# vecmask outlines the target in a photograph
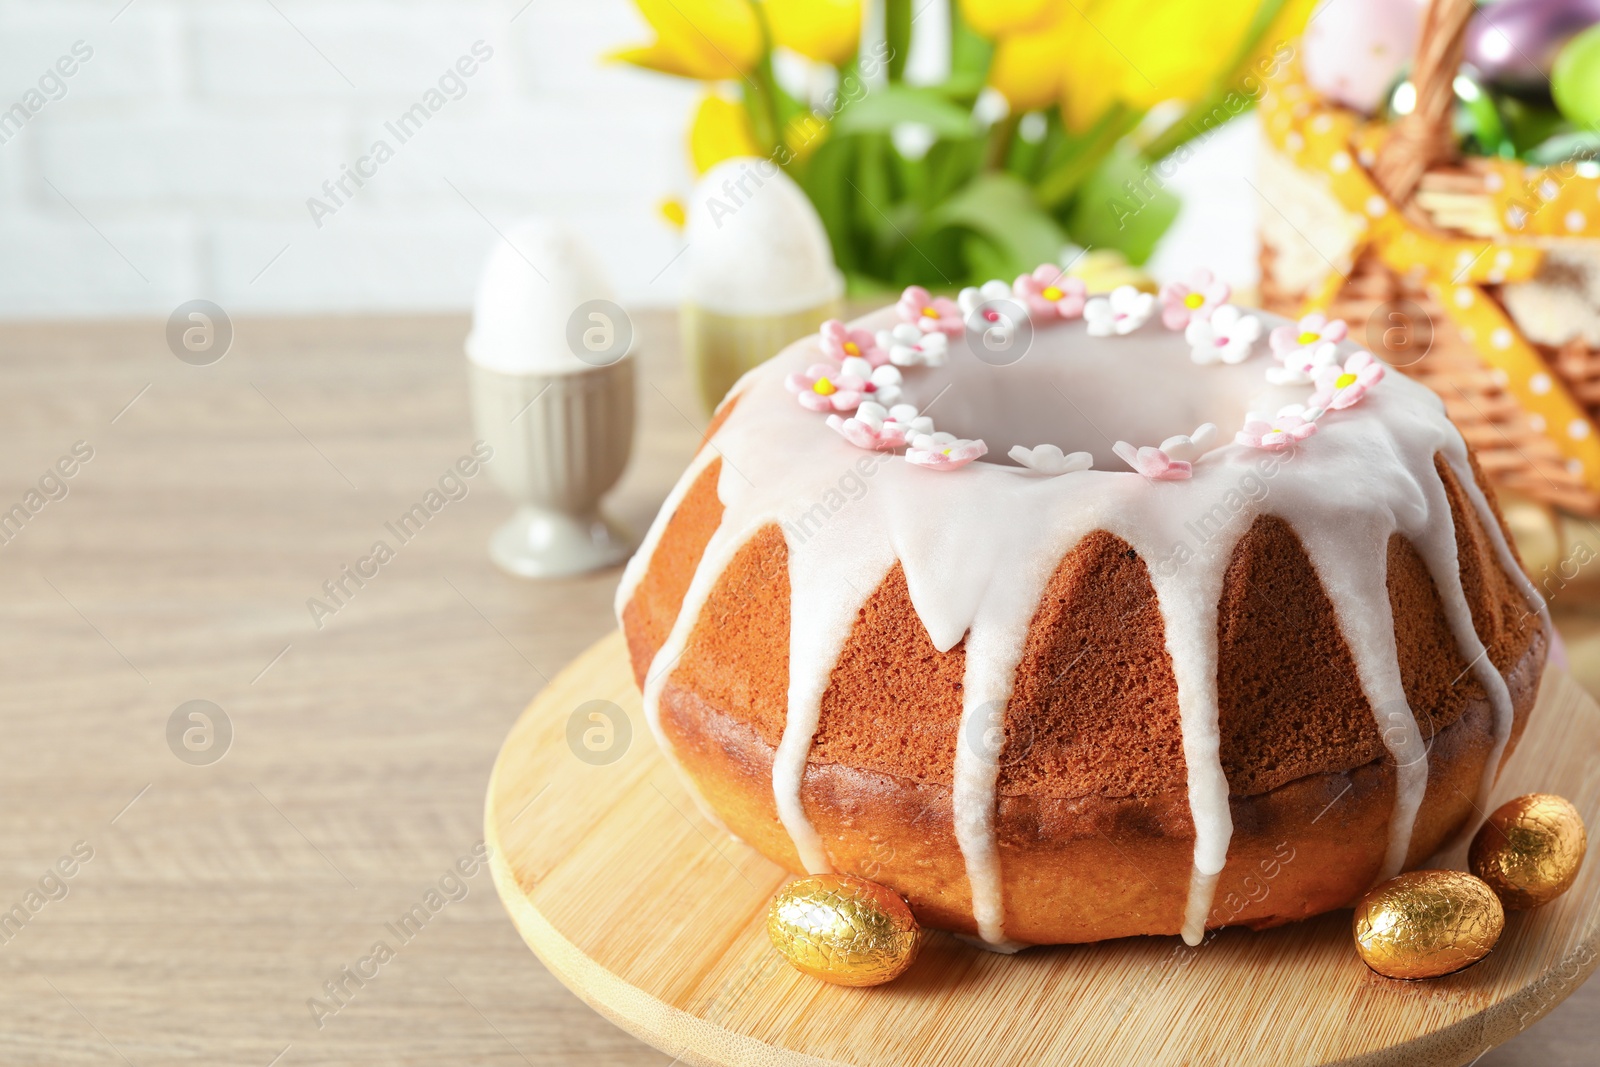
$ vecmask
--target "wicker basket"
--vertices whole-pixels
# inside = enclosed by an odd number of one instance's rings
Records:
[[[1320,98],[1305,84],[1296,62],[1285,64],[1260,103],[1266,138],[1259,189],[1262,197],[1262,303],[1289,316],[1318,311],[1346,320],[1375,354],[1436,390],[1496,485],[1524,497],[1590,517],[1600,511],[1600,166],[1570,163],[1541,169],[1499,159],[1459,159],[1451,126],[1454,88],[1473,0],[1430,0],[1412,75],[1418,98],[1413,112],[1392,125],[1375,122]]]

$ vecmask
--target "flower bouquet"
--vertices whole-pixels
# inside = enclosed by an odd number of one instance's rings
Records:
[[[890,0],[867,10],[858,0],[635,0],[657,38],[613,57],[658,72],[706,83],[687,138],[694,167],[702,173],[730,157],[764,157],[796,181],[815,208],[850,293],[866,297],[917,283],[948,291],[1057,260],[1069,244],[1118,253],[1130,264],[1142,264],[1177,213],[1177,199],[1165,186],[1197,141],[1252,105],[1269,77],[1285,62],[1312,6],[1311,0],[958,0]],[[948,27],[938,56],[913,41],[914,24],[924,17]],[[668,215],[682,221],[682,203],[668,201]]]

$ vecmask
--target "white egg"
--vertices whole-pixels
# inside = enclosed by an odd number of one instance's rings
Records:
[[[534,217],[519,222],[496,244],[483,271],[476,294],[473,327],[466,346],[469,358],[482,366],[510,374],[553,374],[590,370],[594,364],[577,358],[569,338],[572,319],[582,304],[595,300],[615,301],[613,291],[593,253],[578,235],[556,220]]]
[[[815,306],[840,297],[844,281],[833,263],[830,244],[820,218],[802,190],[770,159],[736,158],[719,163],[704,175],[691,194],[685,228],[687,271],[684,297],[704,309],[728,315],[782,314]]]
[[[1423,8],[1416,0],[1337,0],[1323,5],[1308,24],[1302,39],[1302,60],[1307,81],[1321,96],[1365,113],[1374,113],[1404,68],[1411,62],[1416,48]]]

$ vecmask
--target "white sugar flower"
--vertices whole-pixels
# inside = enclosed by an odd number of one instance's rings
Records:
[[[992,280],[979,287],[966,287],[958,293],[957,302],[964,318],[968,318],[981,306],[988,303],[1005,302],[1008,306],[1007,310],[1015,309],[1024,318],[1028,317],[1026,308],[1013,294],[1011,286],[1001,280]],[[991,323],[998,320],[990,315],[1000,315],[999,309],[993,309],[984,317]]]
[[[844,360],[841,366],[841,375],[858,377],[865,383],[862,389],[865,397],[885,407],[893,406],[900,398],[903,378],[900,371],[892,365],[872,366],[868,360],[858,357],[852,357]]]
[[[1319,372],[1338,363],[1337,342],[1327,341],[1277,354],[1283,359],[1283,365],[1269,367],[1266,371],[1266,380],[1274,385],[1311,384]]]
[[[1191,319],[1185,331],[1185,337],[1191,348],[1191,359],[1198,364],[1211,364],[1219,361],[1228,364],[1244,362],[1263,332],[1260,318],[1245,314],[1235,305],[1223,305],[1215,310],[1208,319]]]
[[[1022,466],[1046,475],[1057,476],[1088,469],[1092,466],[1093,456],[1084,450],[1064,455],[1060,448],[1052,444],[1041,444],[1030,449],[1020,445],[1012,447],[1009,457]]]
[[[1219,433],[1218,428],[1214,423],[1204,423],[1188,435],[1175,435],[1164,440],[1158,447],[1172,459],[1192,462],[1215,446]]]
[[[918,415],[915,406],[908,404],[898,404],[888,408],[874,401],[863,401],[849,419],[830,414],[827,424],[856,446],[864,449],[886,451],[905,446],[908,437],[930,435],[935,431],[930,417]]]
[[[891,330],[879,331],[877,338],[880,347],[889,353],[890,362],[897,366],[925,366],[936,367],[944,365],[948,351],[949,338],[941,332],[924,332],[909,323],[900,323]]]
[[[906,459],[909,463],[937,470],[953,470],[965,466],[987,453],[987,445],[981,440],[960,439],[951,433],[937,432],[932,434],[916,435],[910,438]]]
[[[1141,291],[1132,286],[1125,285],[1114,288],[1109,295],[1088,300],[1083,313],[1089,335],[1097,336],[1125,335],[1142,326],[1151,316],[1156,306],[1156,296]]]

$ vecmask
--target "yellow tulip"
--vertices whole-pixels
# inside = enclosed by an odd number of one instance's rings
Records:
[[[1005,97],[1014,113],[1040,109],[1054,102],[1060,93],[1066,71],[1065,59],[1071,47],[1074,35],[1089,31],[1079,13],[1069,8],[1064,8],[1046,23],[1029,31],[1003,36],[997,41],[989,72],[989,84]]]
[[[738,78],[753,70],[761,56],[763,46],[761,29],[749,0],[635,0],[638,8],[657,36],[654,42],[617,51],[610,58],[672,75],[707,80]]]
[[[1034,29],[1059,17],[1063,9],[1072,6],[1061,0],[960,0],[960,12],[964,21],[979,35],[992,39],[1003,37]]]
[[[862,22],[862,6],[859,0],[766,0],[764,6],[774,44],[786,47],[814,60],[836,66],[841,65],[854,56],[857,51]]]
[[[1122,7],[1107,10],[1102,28],[1110,40],[1115,41],[1126,56],[1131,71],[1122,79],[1127,99],[1137,107],[1147,108],[1168,100],[1195,101],[1205,94],[1222,72],[1218,67],[1230,61],[1240,46],[1254,13],[1252,4],[1199,4],[1189,0],[1167,0],[1142,8],[1137,17]]]
[[[1253,50],[1246,66],[1253,66],[1260,60],[1271,56],[1281,47],[1298,48],[1299,39],[1304,31],[1314,11],[1323,0],[1287,0]]]
[[[1075,133],[1087,132],[1115,103],[1124,98],[1123,79],[1129,72],[1128,62],[1117,54],[1094,27],[1097,22],[1098,8],[1090,6],[1074,33],[1068,34],[1060,55],[1061,71],[1061,116],[1066,128]]]
[[[1257,9],[1254,3],[1220,4],[1195,0],[1147,0],[1137,3],[1103,0],[1086,8],[1088,27],[1071,37],[1063,58],[1062,112],[1068,128],[1084,130],[1117,100],[1140,112],[1167,101],[1195,102],[1205,96],[1220,79],[1235,74],[1223,66],[1236,60]],[[1298,34],[1314,5],[1310,0],[1290,0],[1254,52],[1268,54],[1274,42]]]
[[[763,154],[753,135],[748,115],[742,105],[710,93],[699,104],[689,132],[690,155],[697,174],[702,174],[724,160],[735,157],[758,156]]]
[[[804,160],[828,138],[829,126],[813,112],[804,112],[788,121],[785,127],[783,138],[785,145],[797,160]]]

